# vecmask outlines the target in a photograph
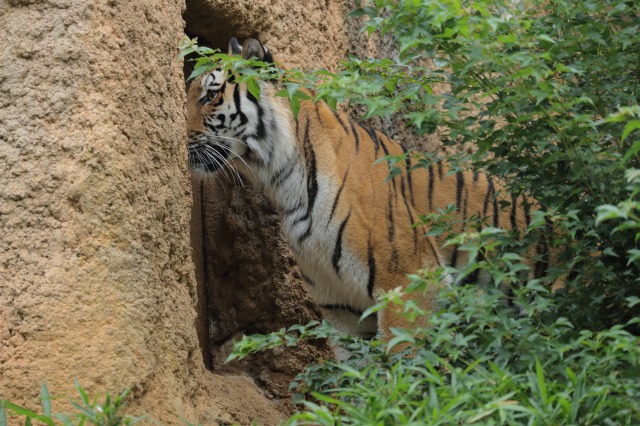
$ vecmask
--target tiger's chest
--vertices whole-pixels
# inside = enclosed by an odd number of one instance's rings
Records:
[[[336,186],[331,177],[319,173],[316,178],[314,199],[311,203],[308,194],[301,197],[300,207],[294,212],[281,212],[282,226],[284,233],[295,256],[309,292],[318,305],[337,305],[346,306],[362,311],[371,306],[374,302],[367,289],[367,283],[369,276],[369,268],[358,248],[351,244],[347,234],[345,217],[341,217],[333,208],[336,198]]]

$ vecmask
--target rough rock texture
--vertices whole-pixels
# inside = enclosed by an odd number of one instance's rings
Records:
[[[206,183],[207,191],[202,192],[204,202],[203,211],[205,223],[216,225],[206,227],[204,237],[206,258],[208,312],[209,316],[210,362],[214,371],[232,371],[238,369],[246,371],[262,385],[272,397],[280,400],[289,398],[288,386],[294,376],[307,364],[313,361],[332,356],[327,342],[315,342],[286,350],[270,351],[254,356],[241,363],[222,364],[229,354],[233,339],[238,339],[243,334],[265,333],[295,324],[306,323],[313,319],[320,319],[320,312],[307,295],[303,287],[293,258],[280,233],[280,225],[270,205],[250,189],[233,191],[218,180]]]
[[[183,31],[182,1],[66,0],[1,0],[0,11],[0,139],[0,396],[36,409],[40,383],[46,380],[53,395],[74,396],[74,377],[91,393],[133,388],[130,408],[135,412],[148,412],[165,424],[181,424],[180,417],[209,424],[219,421],[248,423],[255,418],[266,424],[275,424],[282,414],[248,378],[215,376],[205,370],[194,327],[196,289],[189,241],[190,183],[186,166],[183,75],[181,65],[175,59],[175,46]],[[54,409],[68,409],[63,399],[54,401]]]

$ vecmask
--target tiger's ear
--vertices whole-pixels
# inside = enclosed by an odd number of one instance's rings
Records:
[[[228,47],[228,54],[231,55],[237,55],[241,54],[243,49],[236,38],[231,38]]]
[[[247,59],[252,58],[256,58],[260,60],[268,63],[272,63],[274,62],[273,58],[271,54],[265,46],[257,39],[250,38],[244,41],[242,48],[242,54],[243,58]]]

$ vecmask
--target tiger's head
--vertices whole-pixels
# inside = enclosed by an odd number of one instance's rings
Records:
[[[249,92],[245,84],[235,83],[233,76],[218,68],[208,72],[193,81],[189,87],[187,99],[188,147],[190,169],[205,174],[216,172],[230,173],[235,177],[238,169],[253,169],[268,160],[271,156],[268,133],[275,125],[278,113],[272,106],[268,98],[268,85],[261,85],[263,94],[258,100]],[[265,62],[273,62],[273,58],[265,46],[257,39],[247,39],[242,46],[233,37],[229,44],[229,54],[240,55],[245,58],[256,58]]]

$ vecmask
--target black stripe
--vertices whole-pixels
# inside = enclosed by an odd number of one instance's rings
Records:
[[[349,168],[348,167],[343,177],[342,183],[336,195],[331,211],[329,219],[329,223],[332,219],[335,211],[341,194],[345,185],[347,177],[349,172]]]
[[[475,171],[473,174],[473,183],[477,183],[477,182],[479,178],[479,172]]]
[[[531,205],[528,202],[524,196],[523,197],[523,202],[522,202],[525,218],[526,226],[529,227],[531,220],[530,213],[530,209]]]
[[[402,144],[400,144],[402,150],[405,155],[405,159],[406,173],[409,189],[409,193],[411,202],[411,204],[415,206],[412,179],[411,168],[412,170],[411,158],[406,147]]]
[[[391,189],[389,187],[388,196],[388,238],[390,242],[393,240],[395,234],[395,230],[393,214],[393,209]]]
[[[437,261],[437,265],[439,266],[443,266],[440,258],[439,251],[434,244],[434,239],[430,238],[425,238],[426,241],[431,249],[432,252],[435,260]]]
[[[355,146],[356,154],[358,153],[359,149],[359,138],[356,127],[354,125],[353,121],[350,121],[350,124],[353,135],[355,139]]]
[[[225,91],[227,82],[225,79],[225,81],[220,88],[219,93],[220,91],[220,95],[221,94]]]
[[[464,176],[462,172],[458,171],[456,174],[456,208],[458,211],[460,210],[462,193],[465,184],[464,180]]]
[[[373,141],[375,146],[375,150],[374,152],[376,160],[378,157],[378,152],[380,147],[380,143],[375,130],[371,128],[366,128],[362,126],[361,126],[369,135]]]
[[[348,312],[358,316],[362,316],[363,312],[349,305],[335,304],[327,304],[319,306],[324,309],[336,310],[340,310]]]
[[[245,124],[249,121],[248,120],[246,116],[241,110],[240,90],[239,85],[236,85],[234,89],[234,102],[236,109],[236,113],[230,115],[231,120],[235,120],[236,117],[239,116],[241,125]]]
[[[381,148],[382,146],[382,151],[384,151],[384,155],[387,156],[389,155],[389,151],[384,143],[384,134],[382,138],[378,138],[378,143],[379,141]],[[393,192],[397,192],[399,190],[396,186],[396,181],[395,176],[391,181],[391,185],[393,185]],[[389,161],[389,173],[391,173],[391,161]],[[374,132],[375,134],[375,129]]]
[[[389,152],[385,144],[384,143],[383,138],[379,138],[378,141],[384,152],[385,156],[389,156]],[[394,192],[397,191],[395,177],[391,179],[391,181],[393,188]],[[389,162],[389,168],[391,174],[391,162]]]
[[[461,280],[460,284],[462,285],[473,284],[477,284],[479,279],[480,269],[475,269],[472,273],[466,276]]]
[[[314,103],[314,107],[316,112],[317,119],[321,126],[321,128],[325,128],[326,127],[323,122],[322,118],[321,118],[319,109],[320,109],[321,104],[319,103]]]
[[[484,204],[483,202],[482,218],[483,222],[487,215],[489,202],[492,197],[494,193],[494,187],[492,179],[488,176],[486,176],[487,181],[488,183],[488,187],[487,191],[485,195]]]
[[[466,230],[467,228],[467,223],[468,203],[468,191],[465,186],[464,194],[463,205],[462,221],[463,223],[463,229]]]
[[[286,216],[290,215],[297,212],[304,207],[302,205],[300,202],[298,205],[292,208],[284,210],[281,213]],[[300,221],[298,218],[294,224],[294,225]]]
[[[433,169],[433,165],[429,165],[428,171],[429,171],[428,193],[429,207],[429,208],[432,213],[433,209],[433,198],[434,180],[435,178]]]
[[[437,162],[438,171],[439,179],[442,180],[444,176],[443,167],[443,162],[440,158]]]
[[[332,257],[332,261],[333,267],[337,275],[339,276],[340,268],[339,263],[341,258],[342,252],[342,239],[345,228],[350,217],[351,212],[350,210],[346,217],[342,222],[339,228],[336,243]]]
[[[472,284],[477,284],[480,278],[479,274],[480,276],[481,269],[479,268],[477,269],[476,269],[470,274],[466,276],[462,279],[460,283],[461,285]],[[483,252],[478,252],[477,257],[475,260],[476,264],[485,260],[485,258],[482,253]]]
[[[292,174],[295,169],[296,164],[297,163],[293,160],[286,162],[284,167],[278,170],[272,177],[270,182],[272,186],[279,186],[287,180]]]
[[[307,182],[308,204],[306,213],[304,218],[308,219],[308,227],[304,234],[299,238],[299,243],[301,243],[311,234],[312,222],[312,218],[311,216],[316,198],[318,189],[316,163],[316,159],[314,150],[310,140],[309,129],[310,120],[308,118],[305,125],[304,141],[303,142],[305,158],[307,165]]]
[[[535,278],[540,278],[544,276],[548,268],[549,257],[549,253],[548,246],[546,242],[546,238],[542,237],[543,241],[536,246],[536,252],[539,258],[535,263],[535,267],[534,274]]]
[[[497,228],[499,227],[499,215],[500,211],[498,205],[498,197],[494,195],[493,202],[493,215],[494,213],[493,219],[494,227]]]
[[[312,220],[309,220],[308,225],[308,226],[305,231],[299,238],[299,244],[302,244],[311,234],[312,224]]]
[[[450,263],[449,261],[450,266],[455,267],[457,267],[456,262],[457,264],[458,251],[459,245],[456,244],[454,247],[451,258]]]
[[[456,177],[457,181],[456,186],[456,208],[459,212],[461,203],[462,205],[462,231],[466,230],[467,213],[468,201],[468,192],[465,187],[464,177],[461,172],[457,172]],[[455,244],[452,255],[451,262],[450,262],[453,267],[457,267],[457,263],[459,251],[459,245]],[[462,195],[464,191],[465,196],[463,199]]]
[[[262,108],[258,100],[254,95],[247,91],[246,95],[249,100],[256,106],[258,123],[257,126],[257,133],[256,135],[258,139],[264,139],[266,134],[266,130],[263,118],[264,113]]]
[[[304,281],[308,284],[312,286],[316,286],[315,282],[310,278],[308,276],[301,272],[301,275]]]
[[[511,196],[511,206],[510,221],[512,229],[516,229],[516,222],[517,202],[517,198],[513,193]]]
[[[371,244],[371,236],[369,236],[368,245],[368,259],[369,275],[368,279],[367,290],[369,297],[373,298],[373,294],[375,279],[375,273],[376,267],[375,260],[373,252],[373,248]]]
[[[412,229],[414,246],[414,253],[417,253],[418,249],[418,230],[416,226],[414,226],[415,224],[415,220],[409,207],[405,199],[405,205],[409,217],[410,225]]]
[[[398,251],[396,247],[392,247],[391,260],[390,258],[389,270],[392,272],[397,272],[399,269],[399,255]]]
[[[545,217],[545,227],[540,230],[540,242],[536,248],[536,252],[540,259],[536,262],[534,274],[537,279],[545,275],[548,269],[550,259],[549,244],[549,233],[552,229],[552,222],[546,214]],[[545,205],[541,205],[540,208],[545,214],[548,210]]]
[[[345,132],[345,133],[349,133],[347,128],[344,122],[340,116],[339,112],[329,107],[329,108],[332,112],[339,123]]]
[[[401,193],[403,202],[407,211],[410,223],[413,233],[414,249],[414,253],[417,253],[418,244],[417,233],[417,227],[414,226],[415,222],[405,194],[405,190],[404,179],[401,179]]]
[[[225,126],[226,116],[223,114],[219,114],[215,117],[221,122],[221,124],[214,126],[217,128],[223,128],[227,126]]]
[[[213,105],[216,107],[220,106],[221,105],[225,102],[224,97],[224,93],[222,92],[220,92],[220,95],[216,101]]]
[[[384,143],[383,138],[378,138],[378,142],[382,148],[386,157],[387,156],[389,155],[389,152],[385,144]],[[375,130],[371,131],[375,134]]]

